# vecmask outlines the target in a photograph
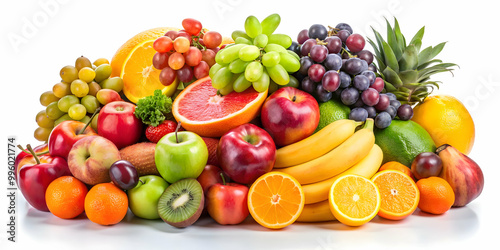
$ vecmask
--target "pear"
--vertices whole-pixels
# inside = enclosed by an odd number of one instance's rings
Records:
[[[466,205],[478,197],[481,193],[484,186],[484,177],[481,169],[476,162],[471,159],[466,155],[462,153],[451,145],[445,144],[436,149],[436,152],[440,157],[443,163],[443,167],[439,177],[446,179],[454,191],[455,195],[455,201],[453,205],[455,207],[461,207]]]

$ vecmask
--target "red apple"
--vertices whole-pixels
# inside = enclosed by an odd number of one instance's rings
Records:
[[[85,137],[93,135],[97,135],[93,129],[89,125],[85,128],[86,124],[82,122],[70,120],[62,122],[55,127],[54,128],[51,133],[48,140],[49,154],[52,156],[58,156],[67,159],[69,152],[74,144],[79,140]],[[82,131],[83,128],[86,130]]]
[[[219,162],[223,171],[227,173],[230,178],[236,182],[244,184],[251,184],[260,176],[270,171],[274,165],[276,157],[276,147],[270,135],[264,130],[252,124],[243,124],[229,131],[221,137],[219,143],[217,151]]]
[[[34,156],[29,152],[25,150],[19,153],[16,157],[14,167],[14,172],[16,180],[17,183],[18,181],[18,175],[21,168],[25,165],[32,165],[36,164],[36,160]],[[41,162],[46,162],[48,161],[42,160],[47,157],[51,157],[48,152],[48,144],[45,143],[34,148],[33,149],[33,150],[36,154]]]
[[[142,122],[134,114],[136,106],[134,104],[122,101],[115,101],[105,105],[100,112],[98,118],[98,134],[112,141],[119,149],[137,143],[142,134]]]
[[[226,173],[223,172],[222,169],[214,165],[206,165],[204,169],[200,175],[197,179],[198,181],[201,185],[203,189],[203,192],[206,194],[211,186],[217,183],[223,183],[223,180],[221,174],[224,175],[225,180],[229,180],[229,178]]]
[[[248,187],[244,185],[233,183],[224,183],[226,184],[217,183],[211,187],[206,195],[207,206],[207,210],[210,216],[218,223],[224,225],[232,225],[241,223],[249,215],[248,204],[247,206]]]
[[[28,148],[33,154],[32,155],[34,162],[32,163],[27,163],[21,166],[19,166],[18,181],[19,188],[29,204],[38,210],[43,211],[49,211],[45,199],[45,192],[49,184],[58,177],[72,175],[68,167],[66,160],[61,157],[53,156],[46,154],[40,157],[33,155],[36,154],[28,144]]]
[[[263,127],[272,137],[277,146],[285,146],[296,142],[306,138],[314,132],[319,122],[320,113],[318,104],[313,96],[305,92],[292,87],[284,87],[279,89],[266,99],[263,105],[261,113],[261,119]]]

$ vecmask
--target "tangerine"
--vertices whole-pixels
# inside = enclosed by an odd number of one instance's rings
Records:
[[[45,197],[49,211],[56,216],[63,219],[69,219],[74,218],[83,213],[85,198],[88,192],[86,185],[84,183],[72,176],[63,176],[56,179],[50,183],[46,190]]]
[[[89,191],[85,199],[85,211],[90,221],[102,225],[111,225],[119,223],[126,215],[128,208],[128,199],[126,193],[111,183],[101,183],[92,187]]]
[[[444,213],[450,209],[454,203],[455,199],[455,195],[453,190],[450,185],[445,179],[438,177],[432,176],[432,177],[421,179],[415,183],[420,191],[420,201],[418,205],[419,209],[425,212],[438,215]]]

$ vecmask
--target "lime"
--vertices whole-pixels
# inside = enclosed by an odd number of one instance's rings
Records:
[[[390,126],[384,129],[375,129],[375,143],[380,146],[384,154],[383,163],[392,161],[396,161],[408,167],[410,167],[413,160],[417,155],[423,152],[434,152],[436,148],[434,141],[429,134],[423,127],[412,121],[393,120]]]
[[[349,119],[350,108],[338,100],[332,99],[328,101],[320,104],[319,105],[320,117],[318,125],[315,131],[316,132],[322,129],[322,128],[335,121],[343,119]]]

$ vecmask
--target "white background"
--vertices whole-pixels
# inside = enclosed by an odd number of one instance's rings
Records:
[[[36,127],[35,116],[43,108],[39,102],[39,95],[60,80],[58,74],[61,67],[73,63],[78,56],[83,55],[93,60],[100,57],[111,58],[117,49],[133,35],[147,29],[163,26],[180,27],[183,18],[192,17],[201,21],[205,27],[227,36],[235,29],[242,30],[245,17],[255,14],[260,20],[272,13],[280,13],[282,20],[277,32],[288,34],[295,40],[298,32],[316,23],[335,26],[338,22],[348,22],[359,33],[373,38],[370,25],[385,35],[385,16],[392,22],[392,16],[396,16],[408,41],[420,27],[426,26],[423,47],[447,41],[447,45],[439,56],[443,61],[456,63],[461,66],[453,74],[442,74],[434,79],[444,81],[441,90],[434,92],[453,95],[465,103],[475,121],[476,129],[475,147],[469,156],[482,167],[485,177],[485,185],[482,195],[466,207],[452,210],[441,216],[429,216],[419,212],[398,223],[377,218],[364,226],[357,228],[346,227],[339,223],[296,224],[279,231],[271,231],[259,226],[250,219],[240,226],[220,226],[209,219],[201,220],[193,226],[182,230],[173,228],[161,221],[150,222],[138,219],[129,214],[124,221],[115,226],[105,227],[91,223],[84,217],[74,220],[61,220],[48,213],[39,212],[30,207],[18,192],[18,243],[6,242],[7,201],[3,191],[0,197],[0,237],[1,249],[54,249],[59,246],[81,249],[91,247],[117,249],[189,249],[211,248],[216,249],[342,249],[365,248],[377,249],[398,248],[462,249],[471,247],[481,249],[498,236],[498,209],[499,173],[497,143],[500,139],[498,131],[500,87],[498,36],[499,13],[492,1],[470,1],[463,5],[455,1],[411,1],[397,0],[375,1],[247,1],[239,0],[171,1],[112,1],[31,0],[27,1],[2,1],[0,8],[1,77],[2,127],[2,167],[0,171],[0,188],[7,190],[6,138],[15,135],[19,144],[38,144],[32,135]],[[19,38],[17,43],[12,41],[13,37]]]

